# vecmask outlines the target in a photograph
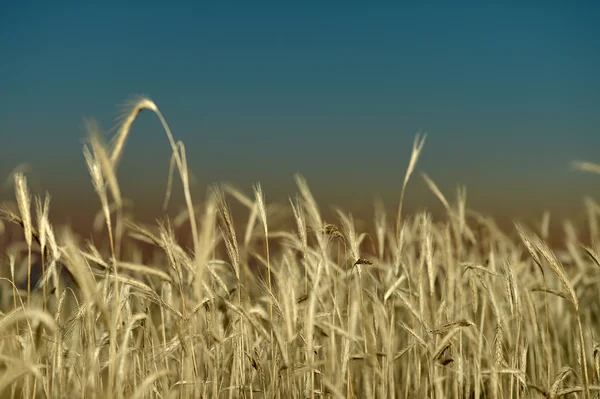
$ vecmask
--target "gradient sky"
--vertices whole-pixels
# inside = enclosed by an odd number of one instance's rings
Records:
[[[135,2],[104,2],[64,6],[43,2],[2,3],[0,9],[0,176],[3,180],[18,163],[31,163],[30,180],[49,190],[59,205],[68,208],[93,195],[81,150],[85,118],[94,117],[108,132],[120,110],[118,106],[134,94],[147,94],[158,104],[177,138],[185,142],[190,166],[204,188],[210,182],[228,180],[248,190],[255,181],[261,181],[269,198],[295,193],[293,173],[305,174],[318,197],[338,203],[361,203],[378,194],[391,201],[397,198],[416,132],[429,133],[418,171],[426,171],[452,199],[456,184],[467,185],[472,207],[494,213],[517,213],[580,208],[584,194],[600,195],[600,178],[573,171],[568,166],[574,158],[600,162],[600,7],[597,2],[553,2],[545,8],[519,2],[512,5],[479,5],[455,2],[369,6],[310,4],[249,5],[247,1],[220,5]],[[170,155],[168,142],[155,116],[143,113],[133,129],[118,173],[124,193],[139,202],[162,203]],[[436,203],[417,174],[408,201]],[[12,198],[11,191],[3,190],[0,199]]]

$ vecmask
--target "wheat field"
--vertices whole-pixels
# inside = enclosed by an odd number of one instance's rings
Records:
[[[192,198],[184,143],[177,142],[155,102],[144,97],[133,100],[111,142],[105,143],[97,125],[90,121],[84,156],[101,207],[94,228],[106,238],[98,243],[77,236],[66,226],[55,226],[49,218],[50,196],[31,195],[24,173],[13,173],[14,198],[0,206],[0,282],[0,393],[7,398],[528,398],[599,397],[600,389],[599,299],[600,269],[598,221],[600,205],[587,199],[587,225],[564,224],[563,246],[549,247],[549,213],[537,227],[514,224],[512,233],[500,230],[493,219],[467,208],[466,190],[460,188],[454,197],[447,197],[426,174],[421,176],[445,208],[445,216],[435,220],[430,213],[403,214],[404,195],[426,141],[424,136],[415,139],[394,214],[375,201],[374,220],[359,220],[340,209],[335,220],[326,221],[303,176],[296,176],[298,194],[286,203],[271,203],[258,183],[250,194],[227,185],[212,185],[205,198]],[[154,226],[137,223],[126,210],[116,172],[130,129],[141,111],[155,113],[168,138],[172,153],[167,202],[174,179],[181,179],[186,210],[173,219],[160,214]],[[575,168],[598,173],[600,167],[589,163],[576,163]],[[231,204],[244,208],[243,218],[234,220]],[[182,227],[190,232],[187,241],[174,233]],[[577,238],[582,230],[590,238],[583,243]]]

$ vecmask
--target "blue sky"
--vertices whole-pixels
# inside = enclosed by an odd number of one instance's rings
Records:
[[[555,2],[543,8],[532,4],[406,3],[391,5],[353,5],[309,3],[285,4],[230,2],[224,5],[135,2],[107,2],[56,5],[45,2],[3,3],[0,19],[0,177],[5,177],[15,165],[25,161],[33,165],[33,175],[47,187],[58,190],[57,176],[73,190],[91,191],[81,150],[84,117],[95,117],[106,130],[112,127],[120,105],[132,95],[145,93],[157,102],[177,138],[186,144],[190,166],[203,182],[226,179],[247,187],[259,179],[267,189],[293,189],[293,173],[302,171],[324,195],[355,196],[356,181],[368,192],[397,195],[407,164],[414,135],[418,132],[429,132],[419,170],[425,171],[447,191],[465,183],[480,206],[506,192],[516,205],[522,196],[531,203],[571,199],[578,207],[583,193],[596,193],[597,180],[568,170],[571,159],[600,160],[600,26],[600,6],[594,2]],[[155,117],[143,115],[135,126],[120,171],[121,183],[136,192],[157,180],[164,191],[169,159],[169,145]],[[139,179],[142,167],[145,179]]]

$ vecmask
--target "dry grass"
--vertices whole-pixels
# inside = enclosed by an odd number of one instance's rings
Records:
[[[271,204],[258,184],[250,195],[228,186],[214,186],[200,207],[192,201],[184,144],[176,142],[155,102],[139,97],[124,114],[122,126],[110,145],[103,144],[97,126],[89,122],[90,143],[83,151],[101,207],[95,225],[105,231],[108,243],[83,242],[66,228],[56,229],[49,219],[50,196],[31,198],[24,173],[14,173],[16,206],[10,202],[0,206],[0,237],[17,228],[24,240],[7,243],[0,265],[0,392],[3,397],[168,398],[461,398],[596,397],[600,391],[600,340],[598,336],[600,272],[597,222],[600,206],[587,198],[590,243],[578,243],[575,225],[565,224],[566,250],[553,250],[546,243],[550,214],[545,214],[538,230],[517,225],[510,237],[497,230],[493,221],[467,208],[466,189],[459,188],[454,204],[426,174],[422,177],[448,213],[444,220],[435,220],[427,213],[402,217],[404,194],[426,139],[415,140],[394,220],[390,221],[381,202],[376,202],[374,222],[367,227],[340,209],[333,224],[325,221],[304,177],[296,176],[299,195],[288,204]],[[157,114],[172,148],[172,170],[175,165],[183,186],[186,210],[172,220],[167,218],[150,227],[135,223],[125,211],[116,171],[130,128],[143,109]],[[229,200],[239,202],[248,212],[247,223],[234,222]],[[188,223],[193,242],[180,241],[174,229]],[[155,248],[152,261],[144,263],[142,253],[149,244]],[[574,167],[597,173],[595,164],[577,163]]]

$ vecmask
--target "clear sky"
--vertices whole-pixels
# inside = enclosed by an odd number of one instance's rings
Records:
[[[176,136],[186,144],[190,167],[204,188],[209,182],[227,180],[246,188],[260,180],[270,196],[294,194],[293,173],[303,172],[318,195],[337,203],[367,201],[377,193],[393,201],[399,192],[415,133],[429,133],[418,171],[426,171],[452,198],[456,184],[466,184],[474,207],[494,213],[580,207],[583,194],[600,194],[600,179],[569,170],[573,158],[600,162],[600,10],[599,2],[550,2],[545,8],[521,2],[499,5],[453,2],[398,2],[394,5],[361,5],[308,3],[228,2],[224,5],[138,2],[81,2],[69,5],[32,1],[0,4],[0,177],[5,178],[18,163],[27,162],[33,167],[29,178],[48,188],[61,205],[94,195],[81,151],[84,118],[95,117],[107,132],[113,125],[121,104],[134,94],[147,94],[158,104]],[[160,204],[168,170],[169,146],[156,118],[150,114],[141,116],[127,145],[119,173],[125,194],[139,201],[150,198]],[[427,193],[417,175],[413,191]],[[426,200],[415,194],[409,199],[414,203]]]

